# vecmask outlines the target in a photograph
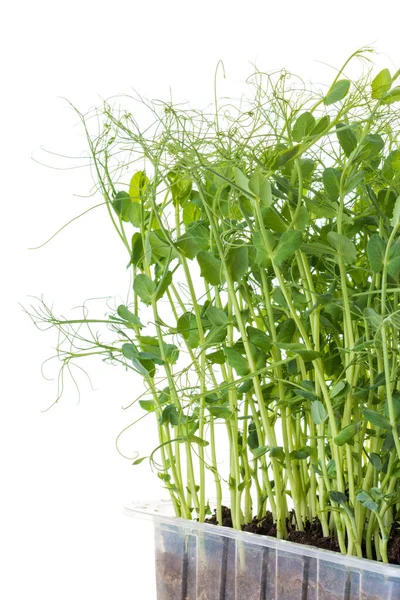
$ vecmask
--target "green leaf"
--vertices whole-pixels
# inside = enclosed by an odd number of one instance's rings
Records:
[[[383,463],[381,458],[377,453],[371,452],[369,456],[370,461],[375,469],[378,471],[381,471],[383,467]]]
[[[337,80],[331,87],[327,94],[324,98],[323,101],[326,106],[333,104],[343,99],[347,94],[349,90],[350,86],[350,80]]]
[[[140,327],[144,327],[143,326],[140,321],[140,319],[125,306],[123,305],[119,305],[117,309],[117,313],[121,319],[122,319],[133,325],[136,325]]]
[[[330,200],[334,202],[339,198],[340,192],[340,185],[341,171],[333,167],[329,167],[324,170],[322,178],[324,187],[327,193]]]
[[[185,202],[183,207],[183,211],[182,216],[184,225],[187,226],[199,220],[201,216],[201,212],[198,206],[192,202]]]
[[[198,253],[201,249],[194,237],[188,232],[184,232],[176,241],[176,245],[179,250],[184,253],[187,258],[191,260],[195,258]]]
[[[334,385],[331,389],[329,394],[331,398],[333,398],[338,395],[345,389],[346,385],[347,384],[343,381],[340,381]]]
[[[276,247],[273,254],[274,256],[274,262],[276,266],[280,266],[289,258],[293,256],[296,251],[300,248],[302,241],[303,236],[301,231],[297,230],[289,230],[282,234]]]
[[[270,338],[266,333],[259,329],[249,326],[248,326],[246,330],[250,342],[265,353],[269,353],[272,347],[272,342]]]
[[[138,351],[136,346],[132,343],[124,343],[122,347],[122,352],[125,358],[130,359],[139,357],[138,356]]]
[[[248,247],[244,245],[237,247],[233,247],[229,249],[226,259],[226,263],[227,269],[233,281],[239,282],[247,271],[248,269]]]
[[[207,310],[205,314],[206,318],[213,324],[211,325],[220,326],[226,326],[228,323],[228,317],[226,313],[220,308],[211,306]]]
[[[400,149],[395,149],[390,152],[384,162],[382,169],[382,176],[388,181],[392,180],[395,175],[400,169]]]
[[[345,154],[348,158],[357,146],[357,139],[356,135],[350,125],[346,125],[345,123],[337,123],[336,128],[336,133],[339,143]]]
[[[372,511],[373,512],[377,512],[379,507],[378,508],[378,504],[374,501],[370,500],[372,501],[366,501],[363,503],[364,507]]]
[[[342,446],[346,443],[349,443],[358,432],[360,428],[360,422],[356,422],[344,427],[334,439],[334,443],[338,446]]]
[[[189,312],[185,312],[178,319],[176,328],[178,333],[185,339],[189,348],[194,348],[198,347],[199,343],[199,333],[197,325],[196,316]]]
[[[359,492],[356,497],[357,500],[363,503],[363,502],[372,500],[371,496],[365,491],[363,490]]]
[[[384,95],[381,101],[385,104],[392,104],[392,103],[400,101],[400,86],[397,86],[391,90]]]
[[[384,429],[391,432],[392,428],[389,420],[385,417],[376,412],[369,409],[363,410],[363,414],[366,420],[377,427]]]
[[[292,130],[292,136],[293,140],[297,142],[301,142],[304,137],[307,137],[314,128],[316,123],[314,116],[309,112],[303,112],[297,119]]]
[[[345,186],[344,193],[346,195],[350,193],[364,180],[366,172],[365,170],[361,170],[348,179]]]
[[[175,203],[183,206],[185,202],[189,199],[192,189],[192,182],[190,177],[186,173],[180,172],[177,170],[173,170],[168,173],[167,177],[170,183],[170,187],[173,199]]]
[[[246,194],[252,198],[253,196],[249,186],[249,180],[246,175],[244,175],[242,171],[238,168],[236,166],[235,171],[235,184],[241,189],[242,193]]]
[[[135,466],[136,466],[142,463],[146,458],[150,458],[148,457],[143,457],[139,458],[133,461],[132,465]]]
[[[280,323],[277,329],[277,341],[280,343],[290,343],[296,330],[296,325],[293,319],[290,318]]]
[[[383,323],[383,319],[381,315],[376,312],[372,307],[366,307],[363,312],[363,314],[372,330],[374,331],[378,331],[381,327]]]
[[[226,360],[224,352],[221,350],[220,350],[207,354],[206,355],[206,359],[208,360],[213,364],[224,364]]]
[[[317,400],[312,402],[311,407],[311,413],[314,423],[318,425],[321,424],[327,419],[328,415],[321,401]]]
[[[112,202],[112,205],[117,215],[125,222],[129,222],[129,210],[132,202],[130,197],[128,193],[124,191],[121,191],[116,193],[115,197]]]
[[[367,248],[367,252],[368,258],[371,268],[373,272],[378,273],[382,271],[384,258],[386,249],[386,245],[383,239],[377,234],[373,234],[368,241]]]
[[[286,350],[290,353],[297,354],[305,361],[312,361],[316,359],[321,357],[320,353],[316,351],[307,349],[305,345],[298,343],[289,343],[275,342],[275,345],[282,349]]]
[[[131,245],[132,251],[131,261],[134,266],[138,265],[138,264],[143,257],[143,243],[141,234],[139,232],[135,232],[132,237]]]
[[[200,251],[197,255],[197,260],[199,264],[201,271],[201,275],[209,284],[214,286],[222,284],[221,269],[221,261],[215,257],[210,252],[204,251]]]
[[[154,401],[152,400],[139,400],[139,404],[142,409],[148,412],[152,412],[155,411],[156,407],[156,405]]]
[[[178,255],[175,248],[171,244],[160,231],[151,231],[148,237],[149,243],[151,247],[153,254],[158,257],[165,258],[177,258]]]
[[[261,231],[256,231],[252,237],[252,243],[256,250],[255,264],[260,266],[266,268],[271,264],[271,258],[269,253],[264,242],[263,236]],[[271,231],[266,230],[267,238],[268,236],[269,245],[273,248],[275,244],[275,239]]]
[[[399,223],[400,215],[400,195],[396,200],[391,221],[391,223],[392,227],[396,227]]]
[[[289,455],[289,459],[291,460],[295,459],[296,460],[303,460],[309,458],[312,453],[312,449],[307,447],[303,447],[303,448],[297,450],[293,450]]]
[[[241,376],[245,376],[250,373],[250,369],[247,361],[235,348],[231,347],[225,347],[224,351],[228,364],[236,371],[237,375]]]
[[[135,277],[133,284],[133,289],[135,292],[144,303],[148,305],[151,304],[154,293],[155,295],[156,288],[155,284],[146,274],[140,274]]]
[[[132,177],[130,181],[129,190],[129,195],[132,202],[137,203],[141,202],[143,198],[147,185],[149,184],[149,180],[143,171],[137,171]]]
[[[169,424],[173,426],[178,426],[180,423],[180,416],[179,412],[177,408],[174,404],[170,404],[164,408],[161,416],[159,420],[161,425],[165,424]]]
[[[330,231],[327,236],[327,240],[342,258],[345,263],[351,264],[355,262],[357,258],[357,254],[356,249],[354,243],[343,235],[336,232]]]
[[[392,84],[392,79],[389,70],[386,68],[381,71],[378,74],[373,80],[371,84],[372,92],[372,99],[379,99],[383,97],[390,89]]]
[[[365,138],[362,145],[362,156],[363,160],[370,160],[375,157],[379,155],[380,151],[383,149],[385,144],[383,138],[378,134],[368,134]]]
[[[171,271],[166,271],[163,275],[160,281],[157,286],[156,291],[156,300],[159,300],[164,294],[172,282],[173,277]]]
[[[284,461],[285,459],[285,453],[283,447],[279,446],[275,446],[277,447],[271,447],[270,450],[270,455],[272,458],[276,458],[279,460]]]
[[[315,127],[314,127],[310,133],[311,136],[315,136],[319,135],[325,131],[328,127],[330,123],[330,116],[328,115],[324,115],[324,116],[317,120]]]
[[[338,491],[331,491],[329,492],[330,500],[340,505],[347,504],[348,500],[347,496],[343,493]]]
[[[295,146],[281,151],[277,154],[271,167],[271,168],[275,170],[280,168],[287,164],[287,163],[295,158],[298,154],[301,147],[300,145],[295,145]]]
[[[257,431],[257,427],[253,421],[251,421],[248,428],[248,432],[247,443],[251,451],[259,447],[259,443]]]
[[[226,407],[214,406],[212,405],[207,407],[208,410],[213,417],[222,419],[227,420],[231,418],[233,413],[232,412],[228,407]]]
[[[248,183],[248,188],[255,196],[259,198],[261,203],[265,207],[269,207],[272,203],[272,199],[271,186],[268,178],[264,176],[260,170],[257,170],[251,177]]]
[[[334,459],[330,459],[327,464],[327,471],[328,477],[332,478],[332,479],[336,478],[337,474],[336,467],[336,463]]]

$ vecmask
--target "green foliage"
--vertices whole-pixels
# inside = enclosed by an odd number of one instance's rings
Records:
[[[323,97],[285,72],[254,77],[255,94],[251,101],[218,103],[218,114],[169,104],[148,104],[153,125],[143,127],[120,107],[117,113],[106,103],[93,120],[82,116],[92,149],[93,166],[112,227],[126,252],[121,269],[127,267],[129,287],[113,292],[123,298],[103,319],[91,318],[85,304],[80,318],[57,318],[45,303],[32,317],[41,326],[58,328],[57,355],[62,363],[61,387],[64,373],[76,378],[75,362],[94,354],[106,364],[119,365],[132,376],[132,393],[127,406],[133,415],[130,423],[153,420],[159,442],[148,458],[151,466],[170,495],[178,516],[203,521],[210,509],[207,498],[230,494],[233,524],[238,529],[253,516],[250,499],[255,500],[254,511],[262,517],[270,509],[279,537],[284,537],[292,505],[297,525],[319,517],[324,536],[335,536],[342,551],[371,557],[374,545],[384,561],[387,531],[394,524],[400,495],[400,150],[397,76],[384,69],[374,77],[365,73],[353,83],[346,79],[347,63]],[[227,443],[229,459],[222,466],[220,446]],[[92,134],[91,121],[99,125],[104,114],[104,130]],[[148,451],[136,454],[135,466],[145,460]],[[132,164],[146,165],[146,170],[131,172]],[[366,57],[361,50],[352,59]]]

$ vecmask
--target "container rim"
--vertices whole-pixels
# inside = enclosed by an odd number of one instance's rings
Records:
[[[175,529],[179,526],[186,531],[190,530],[202,533],[226,537],[244,542],[275,549],[283,552],[310,557],[329,562],[342,565],[348,568],[378,573],[386,577],[400,579],[400,565],[389,565],[372,560],[342,554],[328,550],[316,548],[312,546],[300,544],[263,535],[259,535],[249,532],[235,530],[227,527],[193,521],[173,516],[173,507],[170,500],[161,500],[157,502],[134,502],[131,507],[125,506],[123,512],[130,517],[149,520],[157,524],[163,524]]]

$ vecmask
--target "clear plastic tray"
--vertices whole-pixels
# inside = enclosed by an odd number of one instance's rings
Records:
[[[144,504],[125,509],[126,514],[139,519],[149,519],[154,522],[155,542],[155,564],[157,600],[400,600],[400,567],[370,561],[250,533],[237,531],[229,528],[189,521],[171,516],[172,508],[169,502],[155,504]]]

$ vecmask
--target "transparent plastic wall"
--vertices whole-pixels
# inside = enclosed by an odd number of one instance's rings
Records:
[[[142,596],[147,600],[400,600],[400,567],[393,566],[291,543],[264,536],[174,518],[163,514],[164,508],[145,507],[126,509],[127,514],[140,519],[150,519],[154,522],[155,544],[155,569],[157,596],[153,598]]]

